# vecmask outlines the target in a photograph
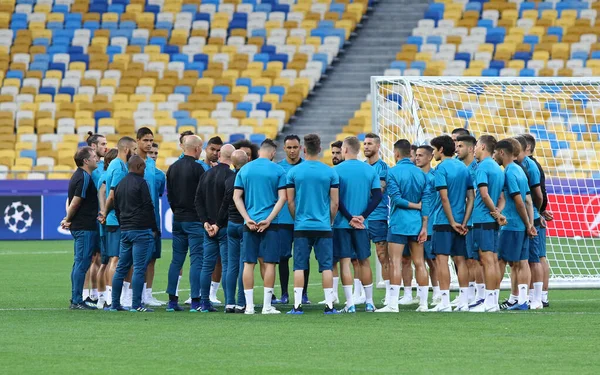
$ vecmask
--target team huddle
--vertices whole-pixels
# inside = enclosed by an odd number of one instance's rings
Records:
[[[168,274],[166,311],[172,312],[185,310],[179,303],[179,285],[185,260],[189,253],[190,312],[214,312],[219,281],[223,285],[226,313],[255,314],[254,294],[255,268],[258,263],[264,289],[261,314],[279,314],[276,304],[294,303],[288,314],[304,314],[303,305],[311,304],[307,292],[311,255],[313,251],[322,277],[324,314],[355,313],[361,304],[366,312],[399,312],[399,305],[418,304],[417,312],[525,310],[547,308],[549,268],[546,260],[545,225],[553,216],[548,210],[543,171],[533,157],[535,139],[529,134],[498,141],[488,134],[476,139],[462,128],[430,140],[430,145],[415,146],[403,138],[394,144],[395,167],[389,167],[380,157],[380,138],[375,134],[366,134],[363,145],[364,162],[358,160],[362,143],[354,136],[331,144],[333,168],[320,161],[321,141],[318,135],[287,136],[284,141],[285,159],[274,164],[277,145],[267,138],[259,147],[246,141],[224,145],[219,137],[209,139],[204,160],[200,160],[204,141],[189,131],[180,135],[181,157],[169,167],[166,175],[155,166],[158,149],[150,129],[140,128],[136,138],[122,137],[115,149],[107,150],[105,136],[90,134],[87,147],[80,148],[74,157],[78,168],[70,181],[67,214],[61,225],[70,229],[75,241],[75,259],[72,272],[71,309],[102,309],[112,311],[148,312],[164,304],[153,296],[154,265],[161,255],[159,199],[165,190],[173,215],[173,255]],[[370,264],[371,242],[375,244],[386,292],[379,309],[373,299],[373,277]],[[509,298],[499,303],[500,284],[508,263],[510,267],[511,293]],[[450,302],[450,284],[452,263],[459,283],[459,297]],[[337,309],[340,277],[345,299],[344,308]],[[278,268],[282,297],[276,298],[274,288]],[[293,265],[293,299],[289,295],[290,259]],[[418,298],[412,292],[413,266]],[[433,291],[430,309],[429,285]]]

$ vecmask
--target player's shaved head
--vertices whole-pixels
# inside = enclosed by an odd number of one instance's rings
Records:
[[[354,136],[351,136],[344,139],[342,147],[346,149],[348,154],[354,155],[358,155],[360,151],[360,142],[358,138]]]
[[[135,143],[135,141],[133,138],[129,137],[125,136],[127,137],[123,137],[118,141],[117,146],[118,150],[121,151],[125,151],[129,148],[130,148],[133,143]]]
[[[272,139],[266,138],[261,144],[261,146],[259,152],[259,157],[264,158],[266,158],[272,161],[275,155],[277,149],[277,145]]]
[[[232,154],[236,151],[234,146],[230,144],[226,144],[221,147],[220,152],[220,159],[222,162],[229,161],[231,160]]]
[[[143,176],[144,174],[145,167],[145,163],[143,159],[137,155],[133,155],[129,160],[128,165],[129,172]]]
[[[248,161],[248,157],[246,153],[242,150],[236,150],[232,153],[231,158],[231,160],[236,170],[238,170],[242,168]]]
[[[406,158],[410,157],[412,147],[411,142],[405,139],[401,139],[394,143],[394,151],[398,153],[401,158]]]
[[[202,140],[199,136],[195,135],[189,135],[184,138],[183,146],[184,150],[192,150],[197,147],[202,145]]]

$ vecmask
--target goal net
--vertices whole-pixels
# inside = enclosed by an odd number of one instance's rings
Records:
[[[548,222],[547,239],[547,259],[551,268],[551,286],[569,288],[600,287],[600,79],[566,78],[446,77],[371,77],[372,121],[374,130],[382,139],[382,158],[390,165],[394,165],[392,144],[399,139],[405,138],[416,144],[426,144],[435,136],[451,133],[454,128],[466,128],[476,137],[486,133],[501,139],[525,133],[531,133],[537,140],[534,155],[544,170],[549,203],[547,208],[554,213],[554,220]]]

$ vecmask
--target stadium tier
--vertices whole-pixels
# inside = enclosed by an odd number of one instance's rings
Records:
[[[90,131],[107,135],[111,147],[122,135],[132,135],[138,127],[146,126],[155,131],[157,140],[161,142],[161,154],[157,166],[165,168],[179,155],[178,134],[186,130],[193,130],[204,138],[219,134],[226,142],[247,138],[257,143],[268,137],[274,138],[318,82],[366,11],[368,0],[261,0],[228,1],[224,0],[2,0],[0,7],[0,178],[39,179],[68,179],[74,167],[73,152]]]
[[[480,76],[501,79],[505,77],[587,77],[600,75],[600,24],[595,20],[600,3],[589,1],[549,1],[541,2],[507,1],[456,1],[433,1],[425,14],[383,75],[388,76],[438,76],[467,77]],[[584,79],[577,85],[566,86],[560,82],[517,84],[511,87],[508,79],[493,88],[468,89],[468,85],[445,89],[449,81],[422,85],[415,88],[415,100],[419,109],[420,124],[428,137],[460,127],[466,127],[475,134],[490,133],[501,138],[526,132],[533,134],[539,140],[540,162],[544,167],[552,168],[557,176],[574,177],[598,176],[600,154],[595,144],[600,138],[600,127],[597,115],[600,97],[596,81],[589,83]],[[364,133],[372,130],[371,95],[343,129],[338,138],[353,134],[364,138]],[[408,124],[415,120],[409,109],[402,105],[402,94],[390,87],[380,87],[379,95],[385,96],[390,106],[398,108],[397,116]],[[532,97],[537,97],[535,103],[530,102]]]

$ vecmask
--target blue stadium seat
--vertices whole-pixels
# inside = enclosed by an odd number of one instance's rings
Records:
[[[245,134],[239,133],[232,133],[234,134],[230,134],[229,139],[229,143],[232,143],[245,139]]]
[[[256,144],[260,144],[261,143],[266,139],[266,135],[261,133],[254,133],[256,134],[251,134],[249,139],[252,143]]]

